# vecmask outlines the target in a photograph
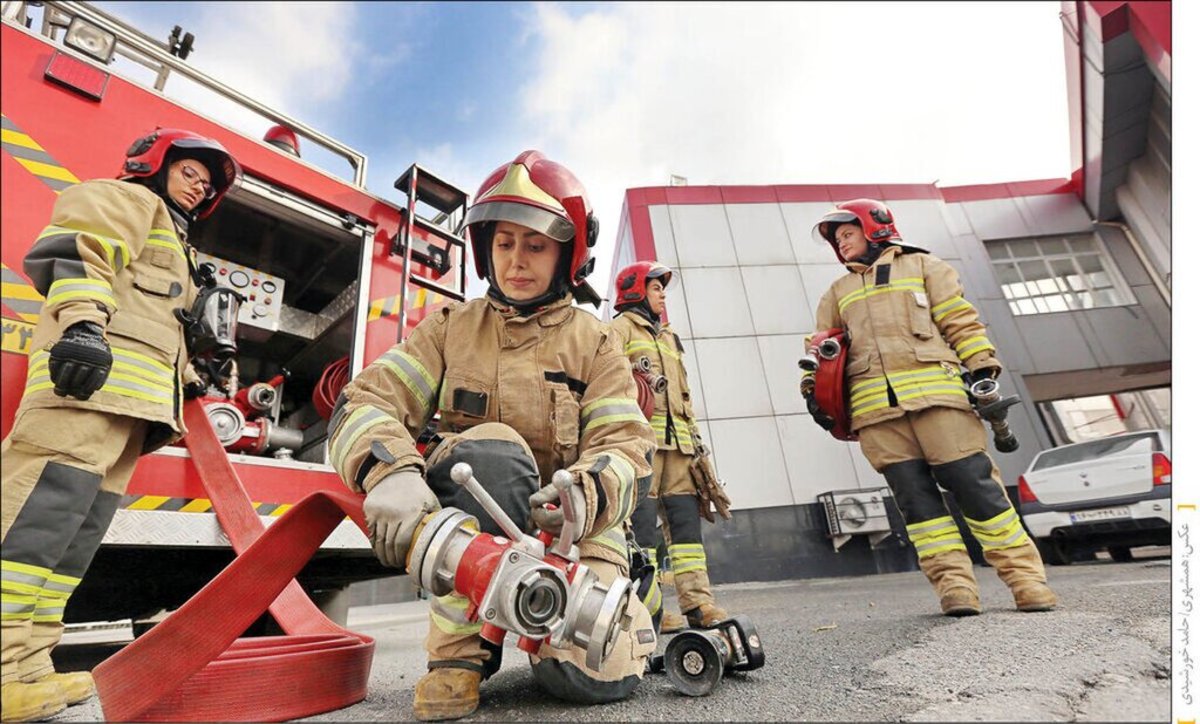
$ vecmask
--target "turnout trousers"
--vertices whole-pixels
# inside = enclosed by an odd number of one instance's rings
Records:
[[[1024,529],[1006,493],[997,467],[986,451],[986,430],[974,413],[947,407],[933,407],[859,429],[861,450],[875,469],[883,474],[896,499],[920,565],[940,597],[954,587],[965,587],[979,594],[969,558],[957,526],[946,507],[939,485],[953,495],[970,531],[982,547],[985,559],[994,567],[1002,580],[1014,591],[1027,583],[1045,583],[1046,577],[1040,554]]]
[[[658,569],[655,528],[656,520],[660,518],[681,612],[686,613],[706,604],[713,605],[714,601],[707,571],[707,562],[702,540],[699,501],[690,466],[692,456],[673,449],[661,449],[655,452],[653,463],[653,481],[648,496],[639,502],[632,517],[635,539],[646,551],[653,566]],[[661,617],[661,594],[654,590],[648,594],[647,606],[657,603],[650,612]]]
[[[36,408],[20,410],[10,435],[1,443],[2,477],[0,588],[2,607],[0,658],[3,682],[22,681],[31,682],[53,671],[50,652],[62,637],[64,609],[69,598],[82,579],[109,526],[135,468],[147,430],[147,422],[137,418],[83,409]]]

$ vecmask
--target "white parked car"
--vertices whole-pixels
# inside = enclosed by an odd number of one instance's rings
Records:
[[[1105,548],[1115,562],[1132,561],[1131,547],[1145,545],[1169,545],[1170,539],[1171,505],[1171,446],[1169,429],[1130,432],[1046,450],[1036,456],[1018,482],[1019,509],[1029,531],[1036,539],[1046,562],[1057,565],[1069,564],[1076,553]]]

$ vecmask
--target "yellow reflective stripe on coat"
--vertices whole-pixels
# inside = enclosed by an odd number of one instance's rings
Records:
[[[51,284],[45,301],[45,305],[52,305],[75,299],[81,299],[101,302],[113,309],[117,308],[110,284],[106,280],[89,278],[67,278],[57,280]]]
[[[974,309],[973,305],[960,296],[956,296],[931,308],[931,314],[934,322],[937,323],[953,312],[963,309],[970,310]]]
[[[620,422],[645,422],[645,418],[635,400],[627,398],[603,398],[592,401],[581,410],[582,432],[586,432],[591,429],[602,425]]]
[[[964,516],[969,528],[976,539],[985,550],[996,550],[1024,545],[1029,539],[1014,509],[1010,507],[1005,511],[985,521],[976,521]]]
[[[148,236],[145,241],[147,245],[168,249],[176,253],[185,261],[187,260],[182,244],[173,230],[163,229],[151,229]]]
[[[146,367],[146,361],[159,365],[139,354],[113,347],[113,366],[104,384],[100,387],[99,391],[147,402],[169,406],[174,405],[175,381],[173,370],[168,377],[155,367]],[[25,393],[30,393],[53,388],[54,384],[49,375],[49,352],[39,351],[30,356]]]
[[[839,312],[843,312],[852,303],[880,294],[894,292],[925,292],[924,278],[919,277],[907,278],[895,279],[886,284],[880,285],[867,285],[844,296],[838,300]]]
[[[457,593],[452,593],[431,599],[429,608],[431,621],[444,633],[452,635],[470,635],[479,633],[482,628],[482,621],[471,622],[467,620],[466,611],[469,605],[469,599]]]
[[[873,378],[853,385],[850,401],[852,417],[890,406],[887,389],[889,381],[897,402],[928,396],[947,395],[966,397],[966,392],[959,378],[951,371],[939,366],[909,372],[892,374],[884,378]]]
[[[331,461],[336,469],[341,470],[346,457],[360,438],[370,429],[376,426],[394,420],[391,416],[376,408],[364,405],[350,413],[347,419],[334,434],[334,438],[330,446],[329,452]]]
[[[959,358],[964,362],[972,356],[980,352],[990,350],[995,352],[995,348],[986,336],[975,336],[962,341],[955,345],[955,351]]]
[[[657,576],[651,575],[650,580],[650,585],[648,589],[641,599],[651,616],[653,616],[661,610],[662,604],[662,593],[657,580]]]
[[[125,241],[114,237],[105,236],[88,230],[54,225],[48,225],[37,238],[35,243],[54,237],[64,237],[73,239],[80,234],[85,234],[98,242],[104,251],[110,268],[116,272],[128,266],[131,261],[130,251]]]
[[[423,417],[428,415],[434,403],[438,383],[420,362],[413,356],[397,349],[391,349],[379,357],[373,364],[381,364],[386,368],[403,384],[407,387],[421,406]]]
[[[613,526],[622,525],[631,514],[634,506],[636,489],[635,467],[619,453],[610,452],[605,454],[607,461],[606,468],[611,470],[613,475],[617,482],[617,488],[616,513],[612,519]],[[616,531],[620,534],[616,549],[627,555],[627,548],[623,532]],[[598,541],[610,548],[614,545],[604,541]],[[616,527],[609,527],[604,532],[616,530]],[[609,500],[609,507],[614,506],[614,501]],[[594,540],[602,536],[595,536]]]
[[[916,551],[919,559],[927,557],[950,550],[967,550],[952,516],[944,516],[905,526],[908,536]]]
[[[629,551],[623,527],[623,520],[619,520],[617,524],[580,541],[581,544],[585,543],[598,545],[613,551],[621,556],[628,557]]]
[[[673,572],[677,575],[684,573],[707,570],[706,554],[702,544],[675,544],[668,546],[668,553],[671,558]]]
[[[651,341],[636,340],[625,343],[624,350],[626,356],[631,356],[632,353],[641,352],[652,352],[657,350],[658,348],[655,342]]]

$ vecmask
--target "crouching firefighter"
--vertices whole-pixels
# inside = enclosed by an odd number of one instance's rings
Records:
[[[218,142],[182,130],[159,129],[131,145],[118,180],[93,179],[62,190],[48,223],[24,260],[24,272],[45,299],[33,337],[26,384],[12,431],[2,444],[2,557],[0,577],[3,722],[43,718],[92,695],[94,687],[90,673],[55,673],[50,654],[62,636],[64,608],[99,547],[139,457],[184,435],[181,413],[185,383],[199,382],[187,361],[184,333],[175,310],[189,308],[196,296],[197,271],[187,237],[189,224],[210,214],[239,177],[240,167]]]
[[[443,309],[422,321],[408,339],[387,351],[344,388],[331,421],[330,460],[349,487],[366,493],[364,509],[375,553],[385,565],[403,568],[418,525],[429,512],[450,505],[477,517],[483,530],[500,536],[500,528],[467,491],[452,481],[450,471],[457,462],[469,463],[477,480],[512,520],[529,532],[539,528],[557,535],[564,526],[552,475],[563,467],[575,478],[568,490],[575,511],[586,511],[578,540],[580,560],[607,585],[618,576],[630,576],[626,529],[639,487],[650,477],[654,436],[637,405],[629,367],[608,328],[591,315],[572,307],[572,298],[597,304],[600,300],[585,280],[599,229],[583,187],[568,169],[532,150],[494,171],[483,183],[465,217],[478,275],[490,284],[485,297]],[[468,614],[468,598],[453,593],[431,600],[427,649],[429,670],[416,685],[413,716],[422,721],[468,716],[478,707],[480,683],[500,668],[502,649],[481,637],[482,621]],[[604,703],[626,698],[638,684],[657,641],[649,612],[635,599],[627,610],[632,619],[598,673],[585,666],[583,649],[542,647],[530,657],[534,679],[550,694],[579,703]],[[413,441],[436,411],[439,431],[422,457]]]
[[[651,565],[656,567],[655,522],[660,516],[682,617],[662,611],[661,630],[664,634],[681,630],[684,626],[709,627],[730,617],[717,605],[711,591],[701,531],[701,518],[714,522],[713,507],[724,519],[730,519],[729,501],[716,476],[696,425],[680,341],[662,316],[666,308],[666,289],[672,278],[672,270],[658,262],[639,262],[620,270],[615,281],[615,308],[619,313],[610,325],[635,371],[646,376],[655,399],[650,422],[656,437],[652,488],[633,513],[633,526],[636,542],[648,552]],[[646,603],[653,615],[660,612],[662,595],[656,589],[647,593]]]
[[[850,339],[844,382],[848,387],[849,427],[871,465],[884,476],[897,501],[921,568],[935,589],[945,616],[966,616],[980,613],[979,591],[969,556],[938,485],[952,494],[985,556],[1011,591],[1019,611],[1045,611],[1055,608],[1058,599],[1048,586],[1040,554],[1024,530],[1006,494],[997,468],[987,452],[985,428],[973,410],[958,370],[965,365],[972,380],[995,379],[1002,368],[974,306],[967,301],[955,270],[945,261],[902,240],[890,210],[877,200],[859,199],[839,204],[815,225],[812,238],[821,244],[828,243],[847,270],[820,299],[815,322],[817,330],[845,329]],[[800,386],[816,422],[830,431],[836,423],[816,403],[815,377],[806,372]]]

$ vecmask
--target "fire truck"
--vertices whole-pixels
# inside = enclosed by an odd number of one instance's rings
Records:
[[[131,141],[159,127],[186,129],[220,141],[242,165],[245,177],[210,217],[194,225],[188,239],[214,268],[217,282],[245,296],[238,315],[236,372],[224,393],[205,398],[208,417],[265,525],[315,489],[345,489],[327,458],[327,419],[340,386],[410,331],[424,316],[464,295],[466,245],[461,235],[468,195],[416,164],[395,180],[394,200],[381,198],[366,190],[367,157],[297,119],[271,109],[186,63],[194,39],[177,28],[164,43],[86,2],[6,2],[2,2],[1,205],[3,339],[0,432],[8,435],[22,393],[31,338],[43,300],[23,273],[22,260],[47,222],[59,191],[83,179],[114,177]],[[134,619],[180,606],[234,558],[186,448],[174,445],[142,457],[96,559],[66,609],[65,622]],[[346,519],[299,576],[300,584],[319,602],[354,582],[396,574],[378,564],[361,532]],[[261,136],[246,134],[166,95],[167,83],[187,86],[189,100],[200,92],[262,118]],[[335,160],[335,169],[324,169],[305,157],[310,154]],[[127,66],[154,80],[142,83]]]

